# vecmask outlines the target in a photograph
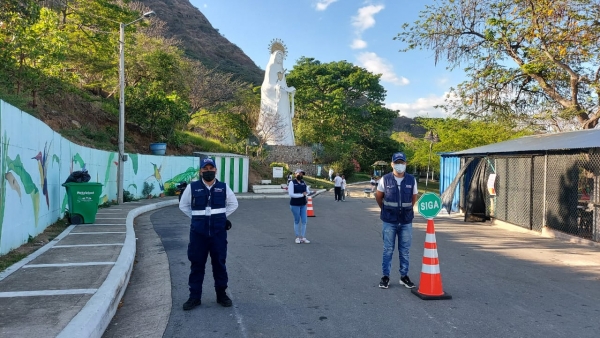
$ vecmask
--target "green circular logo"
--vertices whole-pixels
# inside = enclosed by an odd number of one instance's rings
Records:
[[[441,210],[442,206],[442,202],[440,197],[436,193],[427,192],[422,195],[417,202],[418,211],[424,218],[429,219],[433,218],[438,215]]]

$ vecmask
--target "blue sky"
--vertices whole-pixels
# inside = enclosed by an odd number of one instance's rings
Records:
[[[412,51],[405,53],[398,52],[405,45],[392,39],[400,32],[403,22],[412,23],[417,20],[420,11],[434,0],[394,0],[372,1],[348,0],[189,0],[192,4],[200,10],[220,33],[243,50],[260,68],[264,69],[269,59],[269,43],[276,38],[283,40],[289,52],[283,66],[290,71],[298,59],[303,56],[315,58],[323,63],[345,60],[377,74],[382,74],[381,83],[387,91],[386,106],[399,110],[401,115],[412,117],[420,116],[443,117],[445,113],[432,107],[442,102],[449,89],[464,80],[464,73],[459,69],[449,72],[444,61],[435,65],[432,51]]]

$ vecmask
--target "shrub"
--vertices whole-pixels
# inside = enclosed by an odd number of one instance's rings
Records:
[[[123,192],[123,201],[125,202],[129,202],[134,201],[134,198],[133,194],[126,190],[124,191]]]
[[[143,188],[142,191],[142,195],[145,197],[149,196],[152,192],[154,189],[154,184],[152,183],[144,182]]]
[[[164,190],[165,195],[168,196],[175,196],[176,188],[176,186],[170,186]]]

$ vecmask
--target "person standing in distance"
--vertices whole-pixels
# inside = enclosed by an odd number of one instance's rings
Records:
[[[370,182],[371,188],[371,192],[375,192],[377,186],[377,182],[375,178],[375,176],[371,176]]]
[[[298,168],[295,172],[295,179],[288,184],[288,193],[291,198],[290,203],[290,208],[294,218],[295,243],[298,244],[305,243],[307,244],[311,242],[305,237],[307,222],[307,196],[311,193],[308,187],[303,180],[305,172]]]
[[[227,242],[227,231],[231,226],[231,222],[226,218],[238,208],[238,201],[232,190],[224,183],[219,181],[215,178],[217,170],[215,163],[211,158],[201,159],[200,171],[201,179],[193,182],[187,186],[182,195],[179,205],[180,210],[191,218],[190,236],[187,255],[191,263],[191,269],[189,277],[189,287],[190,295],[188,300],[183,305],[183,310],[187,311],[201,305],[202,287],[205,274],[205,267],[208,256],[210,253],[217,303],[225,307],[232,307],[232,302],[226,293],[228,282],[228,276],[226,268]]]
[[[398,238],[398,246],[400,266],[400,284],[413,289],[415,285],[408,276],[409,266],[409,251],[412,239],[412,221],[414,217],[413,207],[417,200],[418,191],[415,178],[406,172],[406,156],[401,152],[393,153],[391,164],[393,171],[383,176],[379,181],[376,193],[376,200],[381,210],[380,217],[382,221],[383,253],[382,268],[383,276],[379,284],[380,288],[387,289],[389,285],[389,278],[396,237]]]
[[[336,173],[333,181],[334,183],[334,194],[336,202],[341,200],[342,179],[339,174],[340,173]]]
[[[341,175],[342,180],[341,187],[341,201],[345,201],[346,191],[346,182],[345,175]]]

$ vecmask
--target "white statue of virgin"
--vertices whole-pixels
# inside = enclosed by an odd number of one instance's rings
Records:
[[[265,70],[265,76],[261,88],[261,103],[259,117],[257,125],[257,131],[260,137],[264,139],[266,144],[273,145],[279,145],[294,146],[295,142],[292,121],[294,114],[294,96],[296,89],[287,85],[285,77],[286,69],[283,68],[283,61],[286,55],[286,48],[281,40],[276,39],[271,42],[270,49],[271,54],[269,62]]]

